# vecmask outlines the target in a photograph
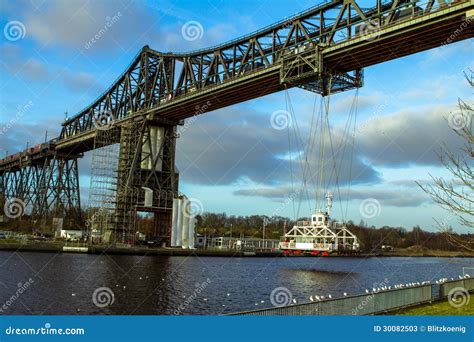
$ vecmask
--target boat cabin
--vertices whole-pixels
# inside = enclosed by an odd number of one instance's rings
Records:
[[[312,215],[311,221],[311,225],[314,226],[321,226],[328,225],[329,221],[329,215],[326,213],[321,212],[323,211],[318,211],[318,212]]]

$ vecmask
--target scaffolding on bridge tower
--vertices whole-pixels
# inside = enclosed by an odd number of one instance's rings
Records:
[[[134,243],[135,238],[138,227],[138,216],[140,212],[152,213],[154,217],[154,229],[151,238],[169,246],[171,242],[171,225],[173,198],[178,198],[178,175],[175,169],[175,154],[176,126],[159,124],[141,116],[121,125],[98,130],[94,140],[94,150],[93,154],[90,197],[91,218],[90,233],[93,239],[108,243]]]
[[[175,152],[176,126],[168,125],[158,125],[145,119],[133,121],[121,127],[119,170],[117,193],[117,229],[122,235],[122,242],[134,242],[137,226],[138,212],[152,213],[154,217],[153,239],[162,244],[169,246],[171,242],[171,226],[173,199],[178,197],[178,175],[175,170]]]
[[[359,0],[339,0],[319,5],[253,33],[217,46],[187,53],[163,53],[144,46],[128,67],[106,91],[87,107],[63,122],[60,135],[47,143],[0,159],[0,198],[21,197],[38,212],[34,215],[61,216],[70,209],[74,216],[80,214],[77,160],[84,153],[96,149],[94,157],[91,184],[91,206],[108,214],[101,222],[101,214],[92,213],[91,227],[113,242],[133,242],[138,212],[153,212],[155,219],[155,237],[168,245],[173,198],[178,198],[178,174],[174,167],[176,126],[187,118],[297,86],[324,96],[363,86],[362,68],[430,49],[437,46],[474,37],[472,24],[459,32],[458,27],[473,18],[474,5],[472,0],[444,1],[429,1],[423,4],[418,1],[396,0],[387,2],[378,0],[367,6],[362,6]],[[114,122],[111,132],[96,127],[97,116],[112,117]],[[71,225],[80,225],[80,219],[70,218]],[[452,40],[454,30],[458,33]]]
[[[114,126],[104,126],[96,131],[94,142],[94,148],[92,154],[91,174],[89,196],[89,220],[86,228],[89,230],[88,234],[93,241],[102,241],[107,231],[113,230],[115,226],[115,216],[118,163],[120,129]]]

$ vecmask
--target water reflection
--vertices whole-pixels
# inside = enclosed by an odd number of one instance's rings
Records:
[[[433,281],[442,277],[456,277],[462,273],[462,267],[474,267],[474,258],[372,258],[368,259],[354,258],[245,258],[126,256],[0,252],[0,304],[5,303],[15,292],[19,283],[23,283],[31,277],[34,281],[30,288],[5,310],[2,314],[150,314],[155,315],[220,314],[271,306],[269,298],[273,288],[285,286],[299,302],[308,301],[311,295],[340,296],[345,292],[349,294],[359,294],[381,283],[393,284],[429,280]],[[114,304],[104,307],[95,306],[91,295],[100,287],[110,288],[114,294]]]

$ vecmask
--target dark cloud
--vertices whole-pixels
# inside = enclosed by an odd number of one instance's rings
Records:
[[[283,199],[281,198],[289,197],[294,194],[299,190],[295,190],[290,187],[273,187],[271,188],[267,188],[245,189],[240,189],[233,192],[234,195],[240,196],[257,197],[261,197],[275,199]]]
[[[299,159],[290,163],[288,156],[289,150],[286,130],[274,130],[270,124],[270,113],[262,113],[247,109],[228,108],[207,114],[186,126],[178,143],[177,161],[182,173],[182,178],[190,183],[205,184],[237,184],[244,179],[260,185],[280,185],[289,184],[292,174],[297,185],[304,179],[314,188],[318,183],[320,166],[319,153],[321,146],[320,142],[314,142],[313,153],[309,154],[306,162]],[[455,151],[462,143],[449,125],[447,119],[449,108],[444,106],[431,106],[418,110],[407,110],[384,116],[368,119],[359,126],[351,166],[351,140],[347,138],[339,128],[332,128],[332,149],[326,138],[326,156],[336,156],[332,159],[326,159],[324,171],[323,184],[336,184],[336,169],[339,186],[350,183],[355,185],[380,182],[380,176],[374,168],[378,166],[393,167],[432,165],[440,166],[437,153],[444,145]],[[278,197],[282,194],[277,191],[266,190],[265,195],[260,188],[257,193],[250,194],[243,190],[236,192],[237,195],[261,195],[265,197]],[[302,126],[301,131],[304,144],[309,142],[308,127]],[[394,199],[385,198],[388,202],[398,206],[403,205],[403,201],[399,203]],[[302,149],[295,149],[296,143],[292,142],[292,153],[294,157]],[[309,171],[303,179],[301,167],[306,167]],[[419,202],[419,197],[406,199],[411,203]]]
[[[275,130],[271,124],[271,113],[262,113],[246,108],[226,108],[192,120],[180,129],[182,137],[178,140],[177,163],[181,173],[181,179],[191,183],[213,185],[235,184],[240,181],[250,180],[252,182],[266,185],[288,183],[293,176],[296,182],[301,182],[304,170],[306,180],[315,185],[319,177],[320,164],[318,156],[319,142],[314,142],[313,152],[308,156],[307,161],[298,156],[303,149],[307,149],[309,133],[307,128],[301,128],[300,148],[296,148],[296,140],[292,136],[291,149],[289,147],[287,130]],[[326,155],[331,156],[333,150],[335,157],[325,161],[323,182],[336,182],[336,174],[334,170],[334,159],[336,160],[337,177],[340,184],[346,184],[350,179],[354,183],[365,183],[378,181],[378,174],[372,167],[363,163],[361,158],[354,156],[352,163],[350,157],[351,145],[341,131],[334,129],[332,134],[333,148],[331,149],[329,140],[326,141]],[[294,162],[288,159],[290,150]]]
[[[241,189],[234,194],[244,196],[285,197],[292,178],[299,185],[304,177],[314,189],[321,167],[317,151],[321,150],[320,142],[315,142],[313,151],[304,162],[299,159],[291,162],[287,156],[290,151],[294,157],[308,146],[309,128],[305,120],[300,121],[303,146],[296,148],[294,140],[289,150],[287,130],[275,130],[270,123],[271,112],[265,113],[239,106],[224,109],[204,115],[186,127],[182,128],[177,150],[177,163],[181,173],[181,180],[194,184],[217,185],[237,184],[249,181],[258,185],[257,189]],[[179,14],[172,4],[163,3],[158,6],[148,3],[129,1],[71,1],[53,0],[48,2],[20,1],[16,7],[2,1],[6,13],[20,13],[26,28],[27,36],[44,47],[66,47],[63,53],[82,51],[86,57],[88,52],[99,52],[109,56],[117,52],[137,51],[141,46],[147,44],[159,50],[186,51],[219,43],[242,32],[234,23],[221,24],[210,27],[203,26],[203,38],[190,42],[183,38],[180,28],[189,20],[205,21],[200,17],[193,18],[193,13]],[[390,115],[380,115],[360,123],[353,156],[351,154],[352,146],[338,127],[332,129],[332,149],[326,139],[326,156],[335,156],[337,175],[332,160],[326,160],[323,180],[325,184],[333,184],[337,181],[340,185],[378,183],[381,179],[376,167],[402,167],[414,165],[439,165],[437,154],[443,144],[455,150],[460,146],[460,142],[449,126],[446,119],[451,108],[440,106],[433,106],[401,111]],[[60,71],[46,65],[43,60],[26,57],[17,44],[3,44],[0,48],[2,66],[7,72],[32,81],[48,81],[56,74],[68,89],[81,92],[97,85],[92,74],[74,72],[68,69]],[[0,137],[3,146],[13,151],[24,148],[25,141],[42,141],[45,128],[60,126],[56,123],[47,127],[27,126],[21,133],[9,131]],[[370,96],[359,96],[359,109],[373,107],[384,98],[384,94],[375,93]],[[332,103],[332,112],[345,113],[351,106],[353,97],[348,95]],[[169,27],[157,26],[161,14],[176,17],[176,25]],[[402,205],[393,193],[380,194],[387,201],[396,205]],[[81,160],[81,172],[87,175],[90,169],[90,158]],[[309,118],[311,111],[308,107],[299,118]],[[405,202],[415,202],[420,199],[407,197]]]
[[[256,182],[271,183],[275,184],[287,178],[289,172],[288,163],[275,157],[288,151],[288,146],[284,134],[271,128],[269,118],[252,110],[241,110],[234,108],[226,108],[197,118],[194,122],[180,129],[182,137],[178,140],[177,153],[177,163],[183,179],[191,183],[206,184],[231,184],[242,178],[248,178]]]
[[[381,205],[400,207],[416,207],[431,201],[428,195],[427,195],[420,189],[385,189],[363,188],[355,188],[350,191],[349,196],[349,200],[364,200],[372,198],[380,202]]]
[[[347,188],[341,190],[341,192],[333,191],[335,200],[340,196],[344,200],[362,201],[368,199],[375,199],[382,205],[401,207],[415,207],[430,201],[430,198],[420,189],[417,190],[404,188],[390,189],[380,189],[374,188],[356,187],[348,191]],[[275,188],[267,188],[241,189],[233,192],[233,194],[238,196],[259,197],[274,199],[295,198],[298,200],[313,200],[314,196],[308,192],[308,188],[304,191],[309,193],[302,196],[297,196],[303,192],[294,190],[290,187],[277,187]]]

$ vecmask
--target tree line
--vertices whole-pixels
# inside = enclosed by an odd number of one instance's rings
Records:
[[[381,227],[369,226],[362,220],[358,225],[352,221],[348,221],[346,226],[359,238],[362,250],[367,251],[374,251],[379,249],[383,245],[389,245],[395,248],[405,248],[413,246],[422,246],[429,249],[452,251],[461,249],[451,242],[447,235],[449,234],[457,236],[457,238],[467,241],[474,241],[474,234],[459,234],[454,232],[452,228],[447,231],[438,231],[432,232],[424,230],[419,226],[411,228],[385,226]],[[273,239],[280,239],[296,222],[286,217],[278,216],[270,217],[263,215],[240,216],[228,215],[224,213],[205,213],[197,216],[197,232],[208,237],[226,236],[241,237],[251,237]],[[309,220],[308,218],[299,218],[298,221]]]

